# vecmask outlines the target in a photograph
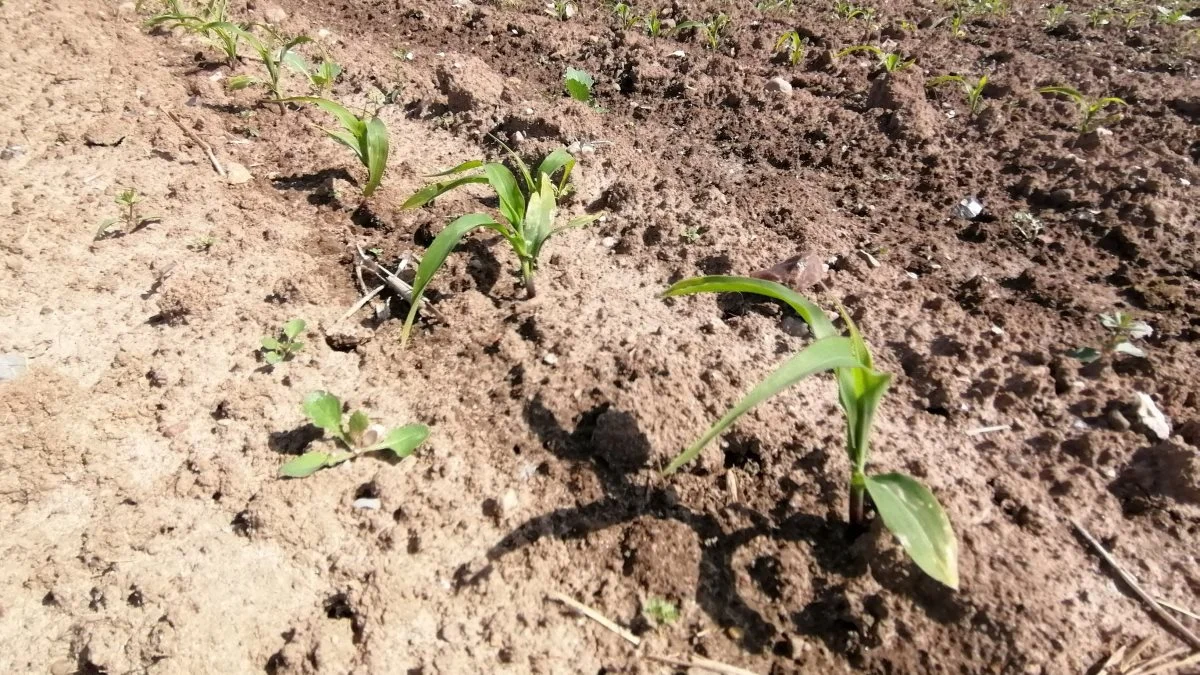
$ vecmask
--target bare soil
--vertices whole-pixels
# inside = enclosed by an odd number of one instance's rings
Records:
[[[310,34],[347,69],[333,93],[354,106],[386,94],[392,154],[382,190],[361,206],[352,185],[364,178],[349,153],[312,128],[320,113],[261,104],[257,91],[227,92],[224,79],[260,67],[249,57],[231,71],[196,37],[144,29],[132,3],[14,0],[1,4],[4,115],[0,115],[0,353],[28,358],[28,372],[0,386],[0,671],[16,673],[673,673],[644,655],[701,655],[760,673],[1082,673],[1118,646],[1153,636],[1155,654],[1179,646],[1072,532],[1068,519],[1082,521],[1156,597],[1196,610],[1200,593],[1200,257],[1196,256],[1200,143],[1197,47],[1184,26],[1088,27],[1083,3],[1053,32],[1043,29],[1044,9],[1020,0],[1008,16],[972,16],[954,39],[941,6],[921,0],[879,3],[880,29],[838,20],[824,3],[771,13],[713,1],[664,6],[676,20],[729,11],[732,31],[716,53],[691,36],[646,38],[589,1],[571,21],[555,21],[538,3],[234,1],[232,17]],[[962,589],[954,593],[923,576],[876,520],[865,533],[848,529],[841,421],[829,379],[811,380],[753,411],[682,475],[662,480],[656,471],[807,337],[779,306],[736,298],[659,299],[667,283],[700,273],[747,274],[800,254],[830,265],[801,289],[828,307],[844,303],[871,342],[881,368],[897,375],[875,434],[873,467],[907,471],[933,487],[960,535]],[[606,211],[605,221],[549,243],[535,300],[526,301],[503,241],[475,234],[455,252],[429,292],[445,322],[421,322],[407,350],[397,344],[404,302],[339,320],[359,296],[351,247],[377,248],[386,262],[422,249],[451,217],[494,206],[470,189],[415,212],[399,208],[430,172],[500,151],[496,137],[531,159],[570,142],[586,142],[568,212]],[[299,481],[276,478],[276,467],[314,441],[298,403],[323,388],[387,423],[426,422],[434,432],[421,453],[400,463],[368,457]],[[1098,312],[1130,311],[1154,327],[1145,359],[1122,357],[1085,367],[1062,352],[1102,340]],[[1080,139],[1071,105],[1035,92],[1058,83],[1129,102],[1112,134]],[[159,224],[92,242],[99,222],[118,213],[112,195],[136,185]],[[267,368],[257,343],[293,316],[310,323],[297,359]],[[925,90],[925,76],[989,74],[985,112],[972,118],[956,88]],[[918,61],[887,78],[864,56],[829,59],[830,52],[855,43],[883,44]],[[565,593],[641,635],[640,649],[545,598]],[[567,65],[596,74],[598,108],[565,98],[560,81]],[[777,35],[792,27],[811,40],[805,62],[793,68],[770,57]],[[227,183],[166,110],[252,178]],[[1165,441],[1138,423],[1136,392],[1149,394],[1173,424]],[[650,596],[677,602],[682,618],[659,628],[641,614]],[[973,222],[953,217],[954,204],[972,194],[986,206]],[[1040,236],[1023,237],[1011,217],[1024,210],[1044,222]]]

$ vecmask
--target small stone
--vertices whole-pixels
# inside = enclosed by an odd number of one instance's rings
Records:
[[[27,369],[27,358],[18,354],[0,354],[0,381],[10,380],[15,379],[25,373]]]
[[[95,124],[84,133],[83,138],[86,145],[90,147],[111,147],[119,145],[126,137],[125,126],[113,119],[105,119]]]
[[[767,91],[777,92],[786,95],[791,95],[793,90],[791,83],[783,77],[775,77],[768,80],[765,87]]]
[[[239,163],[235,162],[229,162],[225,168],[227,173],[226,180],[229,184],[243,184],[248,182],[252,179],[252,175],[246,167]]]
[[[1159,440],[1167,440],[1170,436],[1170,423],[1154,402],[1150,396],[1144,393],[1134,391],[1137,407],[1137,415],[1142,425],[1155,437]]]
[[[279,24],[287,20],[289,14],[279,5],[271,3],[264,8],[264,16],[270,24]]]
[[[806,337],[810,334],[810,330],[806,322],[796,316],[788,315],[782,319],[782,328],[786,334],[796,337]]]
[[[609,236],[602,239],[601,242],[602,246],[606,248],[613,248],[617,243],[617,238],[615,237]]]
[[[512,135],[512,140],[514,144],[518,144],[525,140],[525,134],[520,131],[515,131]]]
[[[557,364],[558,358],[554,353],[548,353],[543,356],[543,362],[548,365],[552,366]]]
[[[1125,431],[1131,428],[1131,423],[1118,408],[1114,407],[1109,409],[1107,416],[1107,421],[1110,428],[1117,431]]]
[[[377,498],[359,498],[352,503],[353,507],[358,509],[375,510],[379,510],[381,507],[381,500]]]
[[[515,512],[519,505],[519,498],[515,489],[510,488],[505,492],[500,501],[500,506],[501,514],[508,515]]]
[[[1075,195],[1073,190],[1069,188],[1062,188],[1054,190],[1049,193],[1048,198],[1050,205],[1056,208],[1067,208],[1075,203]]]
[[[25,154],[25,147],[18,145],[7,145],[0,152],[0,160],[10,160]]]

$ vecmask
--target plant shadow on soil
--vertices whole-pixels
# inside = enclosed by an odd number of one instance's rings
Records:
[[[790,616],[795,632],[821,639],[832,652],[846,654],[856,662],[862,649],[879,643],[852,608],[846,584],[836,580],[859,577],[871,570],[876,581],[892,592],[906,595],[938,623],[954,623],[966,617],[970,609],[947,589],[923,576],[907,558],[875,555],[872,537],[861,537],[864,529],[852,527],[842,520],[797,513],[769,517],[738,504],[727,508],[751,522],[749,526],[727,531],[715,514],[694,511],[680,504],[672,486],[636,485],[629,477],[650,459],[650,445],[634,416],[604,403],[582,414],[573,433],[564,429],[538,396],[525,404],[523,416],[547,449],[561,460],[589,466],[602,484],[605,496],[587,505],[556,510],[531,518],[510,532],[487,552],[487,564],[473,573],[467,564],[455,571],[455,590],[486,581],[496,563],[508,554],[548,536],[564,540],[582,538],[615,525],[629,524],[644,516],[686,524],[701,543],[695,601],[723,629],[737,628],[742,648],[757,654],[770,647],[779,655],[791,651],[788,641],[775,639],[781,631],[739,595],[733,561],[738,550],[761,536],[783,542],[808,542],[819,569],[834,579],[814,578],[812,600]],[[784,571],[774,556],[759,556],[747,569],[758,588],[771,598],[780,598]],[[877,594],[864,599],[865,610],[877,617],[888,612]],[[799,486],[784,478],[785,493],[779,503],[781,512]]]

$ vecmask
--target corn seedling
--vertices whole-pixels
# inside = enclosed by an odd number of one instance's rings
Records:
[[[885,52],[878,47],[871,45],[858,45],[843,49],[836,54],[836,58],[841,58],[845,56],[860,52],[868,52],[876,57],[880,66],[888,73],[894,73],[906,69],[915,63],[915,59],[906,59],[899,53]]]
[[[620,23],[622,30],[628,30],[636,26],[640,19],[633,8],[627,4],[622,2],[616,4],[613,9],[613,13],[617,18]]]
[[[1043,22],[1043,25],[1046,30],[1052,30],[1061,25],[1066,16],[1069,12],[1068,5],[1060,3],[1046,7],[1046,17]]]
[[[774,49],[774,53],[786,53],[790,65],[794,66],[798,64],[803,60],[807,43],[807,39],[800,36],[796,30],[791,30],[780,36],[775,45]]]
[[[1163,24],[1174,25],[1184,21],[1191,21],[1192,19],[1188,10],[1185,6],[1179,5],[1170,8],[1162,6],[1156,7],[1156,21]]]
[[[323,57],[319,64],[311,65],[298,53],[294,51],[289,51],[284,64],[307,80],[312,90],[319,94],[329,91],[342,72],[342,66],[328,57]]]
[[[779,300],[791,306],[809,326],[815,341],[768,375],[693,444],[671,462],[663,474],[670,474],[692,460],[711,441],[753,407],[809,376],[832,370],[838,387],[839,402],[846,418],[846,446],[851,468],[849,484],[849,522],[857,526],[865,521],[865,495],[869,495],[880,518],[917,565],[930,576],[953,589],[958,587],[957,542],[947,515],[930,490],[910,476],[898,473],[867,475],[870,435],[877,410],[892,376],[875,370],[868,346],[851,320],[842,312],[850,334],[843,337],[821,308],[779,283],[744,277],[712,276],[682,280],[663,293],[669,297],[707,292],[754,293]]]
[[[663,598],[651,596],[649,596],[643,606],[643,614],[656,625],[660,626],[672,624],[680,618],[680,612],[675,604]]]
[[[834,8],[834,12],[837,17],[848,23],[858,19],[870,23],[875,14],[874,8],[857,6],[851,3],[843,1],[835,2]]]
[[[113,234],[115,226],[121,225],[121,232],[133,232],[151,224],[161,222],[161,218],[157,216],[144,217],[139,215],[137,205],[144,200],[135,187],[131,187],[123,190],[114,197],[114,201],[122,210],[118,217],[106,219],[100,225],[94,237],[94,242]]]
[[[1022,211],[1015,213],[1012,217],[1013,228],[1027,241],[1033,241],[1039,236],[1044,228],[1043,223],[1029,212]]]
[[[986,75],[980,76],[973,84],[961,75],[944,75],[930,79],[927,86],[935,87],[950,83],[957,83],[964,92],[969,107],[970,115],[975,116],[983,106],[983,92],[988,80]]]
[[[1066,355],[1085,363],[1092,363],[1102,358],[1114,355],[1119,353],[1141,358],[1147,356],[1143,350],[1132,344],[1133,341],[1147,338],[1153,334],[1153,329],[1147,324],[1122,311],[1112,314],[1100,314],[1099,321],[1109,334],[1099,348],[1086,346],[1066,351]]]
[[[167,2],[165,12],[150,17],[144,24],[149,28],[164,27],[169,29],[180,28],[202,36],[220,49],[231,68],[238,61],[238,48],[242,28],[228,21],[225,0],[215,0],[194,13],[187,13],[178,2]]]
[[[230,77],[226,86],[232,90],[238,90],[253,86],[262,86],[266,88],[272,100],[278,102],[284,97],[281,87],[282,65],[289,62],[289,52],[298,45],[313,41],[304,35],[285,40],[272,32],[267,42],[261,39],[248,30],[238,29],[242,38],[257,53],[267,72],[266,79],[245,75]]]
[[[957,12],[952,15],[948,23],[948,26],[951,36],[957,39],[965,38],[967,33],[964,27],[963,29],[964,18],[962,14]]]
[[[600,214],[578,216],[559,226],[555,226],[558,199],[567,193],[569,179],[576,160],[563,148],[548,154],[532,174],[520,157],[506,147],[521,177],[522,184],[503,163],[472,160],[430,177],[449,179],[434,183],[419,191],[406,201],[402,208],[416,208],[447,192],[468,184],[489,184],[499,199],[500,222],[485,214],[467,214],[453,221],[436,237],[426,252],[415,274],[411,306],[402,331],[401,343],[406,342],[425,288],[450,252],[467,233],[478,228],[495,230],[511,245],[520,262],[522,278],[529,299],[536,295],[534,278],[541,249],[551,237],[566,230],[587,225],[599,218]],[[556,184],[552,178],[561,174]]]
[[[656,9],[649,12],[646,16],[642,18],[642,25],[649,37],[656,38],[662,34],[662,23],[659,15],[659,11]]]
[[[427,439],[430,430],[423,424],[410,424],[388,430],[380,424],[371,424],[366,414],[357,410],[343,423],[342,403],[335,395],[322,391],[316,391],[305,397],[302,406],[303,411],[313,424],[334,438],[338,448],[332,451],[314,450],[303,454],[280,467],[279,474],[284,477],[301,478],[309,476],[322,468],[331,467],[356,458],[366,453],[387,450],[398,458],[407,457]]]
[[[270,365],[275,365],[281,362],[289,360],[304,347],[304,343],[295,339],[306,329],[306,322],[301,319],[293,319],[284,324],[279,333],[283,337],[264,336],[261,340],[261,347],[264,353],[264,359]]]
[[[568,67],[564,74],[563,85],[568,94],[575,100],[590,104],[593,102],[593,93],[594,79],[591,74],[583,70],[571,67]]]
[[[367,182],[363,185],[362,195],[369,198],[379,186],[386,168],[389,150],[388,132],[384,123],[376,115],[368,119],[358,117],[338,103],[320,97],[291,97],[280,102],[310,103],[333,115],[340,125],[341,129],[328,129],[319,127],[327,136],[351,149],[367,170]]]
[[[731,18],[723,12],[702,21],[685,21],[676,26],[675,31],[678,32],[694,28],[706,41],[710,49],[717,50],[724,35],[728,30]]]
[[[1126,106],[1127,104],[1123,99],[1116,97],[1103,97],[1096,99],[1089,99],[1076,89],[1063,86],[1051,86],[1038,89],[1039,93],[1065,96],[1074,102],[1079,109],[1080,121],[1077,129],[1080,134],[1087,134],[1102,126],[1115,123],[1123,117],[1120,113],[1106,113],[1106,109],[1113,105]]]
[[[574,0],[553,0],[546,4],[546,13],[560,21],[565,21],[575,16],[578,12],[578,6]]]

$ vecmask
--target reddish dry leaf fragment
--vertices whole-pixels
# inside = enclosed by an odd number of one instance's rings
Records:
[[[821,257],[814,253],[793,256],[771,267],[762,269],[751,273],[751,277],[783,284],[798,292],[805,290],[821,281],[825,272],[825,267]]]

